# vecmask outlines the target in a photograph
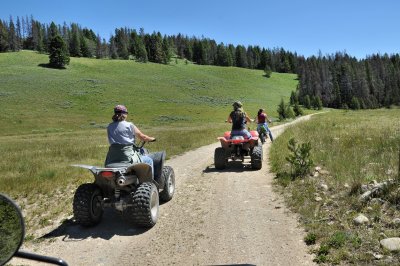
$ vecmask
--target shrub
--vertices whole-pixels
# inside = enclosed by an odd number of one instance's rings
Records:
[[[314,98],[313,96],[312,104],[313,108],[317,110],[322,110],[323,105],[321,100],[319,96],[315,96]]]
[[[357,97],[352,97],[351,104],[350,103],[350,108],[354,110],[358,110],[362,107],[360,107],[360,103]]]
[[[305,236],[304,241],[307,245],[314,245],[316,242],[316,234],[314,233],[310,233],[312,232],[309,233]]]
[[[298,94],[294,91],[291,92],[290,101],[290,105],[294,105],[299,103],[298,96]]]
[[[296,117],[297,116],[301,116],[305,113],[304,112],[297,102],[294,104],[293,110]]]
[[[279,116],[279,119],[282,120],[290,118],[294,118],[295,116],[292,109],[291,109],[290,105],[286,104],[282,98],[281,101],[279,105],[278,106],[277,112]]]
[[[265,77],[270,78],[272,73],[271,68],[267,65],[264,70],[265,74]]]
[[[285,116],[285,119],[292,118],[296,117],[295,116],[295,115],[290,105],[286,105],[284,116]]]
[[[341,247],[345,244],[348,239],[348,237],[345,232],[339,231],[337,232],[336,232],[329,238],[328,245],[333,248],[337,248],[336,249]]]
[[[309,95],[306,95],[304,99],[304,107],[308,109],[311,109],[311,101]]]
[[[310,142],[306,143],[304,143],[298,146],[296,141],[293,137],[289,141],[288,145],[288,149],[293,153],[286,157],[286,159],[291,165],[292,173],[291,171],[292,176],[292,180],[298,177],[303,177],[310,172],[311,167],[313,166],[313,162],[311,158],[310,159],[311,153],[310,154],[311,148],[311,144]]]

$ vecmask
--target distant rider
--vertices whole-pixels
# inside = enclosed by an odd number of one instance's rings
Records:
[[[128,113],[127,108],[123,105],[117,105],[114,109],[114,114],[112,118],[113,122],[110,123],[107,128],[108,139],[110,146],[107,155],[105,163],[106,166],[115,163],[124,163],[129,164],[138,163],[142,162],[150,165],[153,170],[153,160],[148,156],[143,155],[136,149],[134,145],[136,136],[143,141],[153,141],[156,139],[154,137],[150,137],[144,134],[132,123],[126,121]]]
[[[248,115],[243,111],[242,104],[240,101],[236,101],[232,105],[234,109],[230,114],[227,120],[227,122],[232,123],[231,138],[234,136],[242,136],[246,138],[251,138],[251,134],[250,133],[246,128],[246,123],[249,122],[249,123],[253,121],[254,120],[250,119]]]
[[[266,114],[264,109],[259,109],[257,116],[255,120],[257,121],[257,131],[260,132],[260,128],[263,127],[264,127],[269,136],[271,140],[272,142],[273,140],[273,138],[272,133],[268,126],[268,124],[267,122],[271,123],[272,121],[268,118],[267,114]]]

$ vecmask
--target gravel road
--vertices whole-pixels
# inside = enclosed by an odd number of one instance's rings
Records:
[[[214,150],[220,143],[211,144],[170,159],[166,164],[173,167],[176,175],[176,193],[174,198],[169,202],[160,206],[160,217],[155,227],[147,231],[132,227],[123,217],[111,210],[106,212],[102,222],[94,228],[84,228],[71,222],[64,223],[53,231],[44,236],[45,241],[24,247],[25,250],[62,258],[70,265],[315,265],[303,241],[305,233],[298,225],[296,216],[285,207],[282,197],[274,192],[272,188],[274,175],[270,172],[268,155],[271,143],[268,139],[263,147],[264,153],[263,168],[257,171],[252,170],[249,166],[233,163],[226,170],[218,171],[214,168],[213,161]],[[309,118],[306,116],[291,123],[271,128],[276,138],[287,126]],[[12,259],[11,265],[36,265],[26,260]]]

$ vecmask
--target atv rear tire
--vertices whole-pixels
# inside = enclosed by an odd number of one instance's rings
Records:
[[[175,176],[173,168],[169,166],[164,166],[162,170],[162,174],[161,179],[165,180],[164,181],[164,187],[162,191],[161,191],[159,195],[162,202],[167,202],[171,200],[174,194],[175,190]]]
[[[225,150],[221,147],[219,147],[215,149],[214,158],[214,164],[216,169],[220,170],[225,169],[227,164],[227,160]]]
[[[259,136],[262,144],[264,144],[266,140],[266,138],[264,133],[261,133]]]
[[[150,228],[154,226],[158,220],[159,212],[159,196],[157,187],[153,183],[149,182],[143,182],[132,195],[132,207],[127,208],[127,212],[130,217],[132,222],[136,225],[142,227]]]
[[[77,223],[86,226],[93,226],[97,224],[101,221],[103,213],[103,209],[101,203],[103,199],[102,193],[100,188],[96,185],[92,183],[87,183],[79,186],[75,193],[73,203],[73,212]]]
[[[262,161],[263,153],[262,146],[260,145],[258,145],[254,147],[251,155],[251,165],[253,169],[258,170],[262,168]]]

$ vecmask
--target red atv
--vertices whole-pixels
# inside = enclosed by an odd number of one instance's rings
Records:
[[[231,136],[231,131],[224,132],[224,137],[218,137],[221,143],[221,147],[216,148],[214,156],[214,162],[216,169],[225,169],[229,161],[229,160],[234,161],[241,160],[243,163],[249,156],[251,160],[251,164],[252,168],[258,170],[262,168],[262,163],[263,155],[262,146],[259,142],[259,136],[257,131],[250,131],[251,138],[246,138],[242,136]]]

